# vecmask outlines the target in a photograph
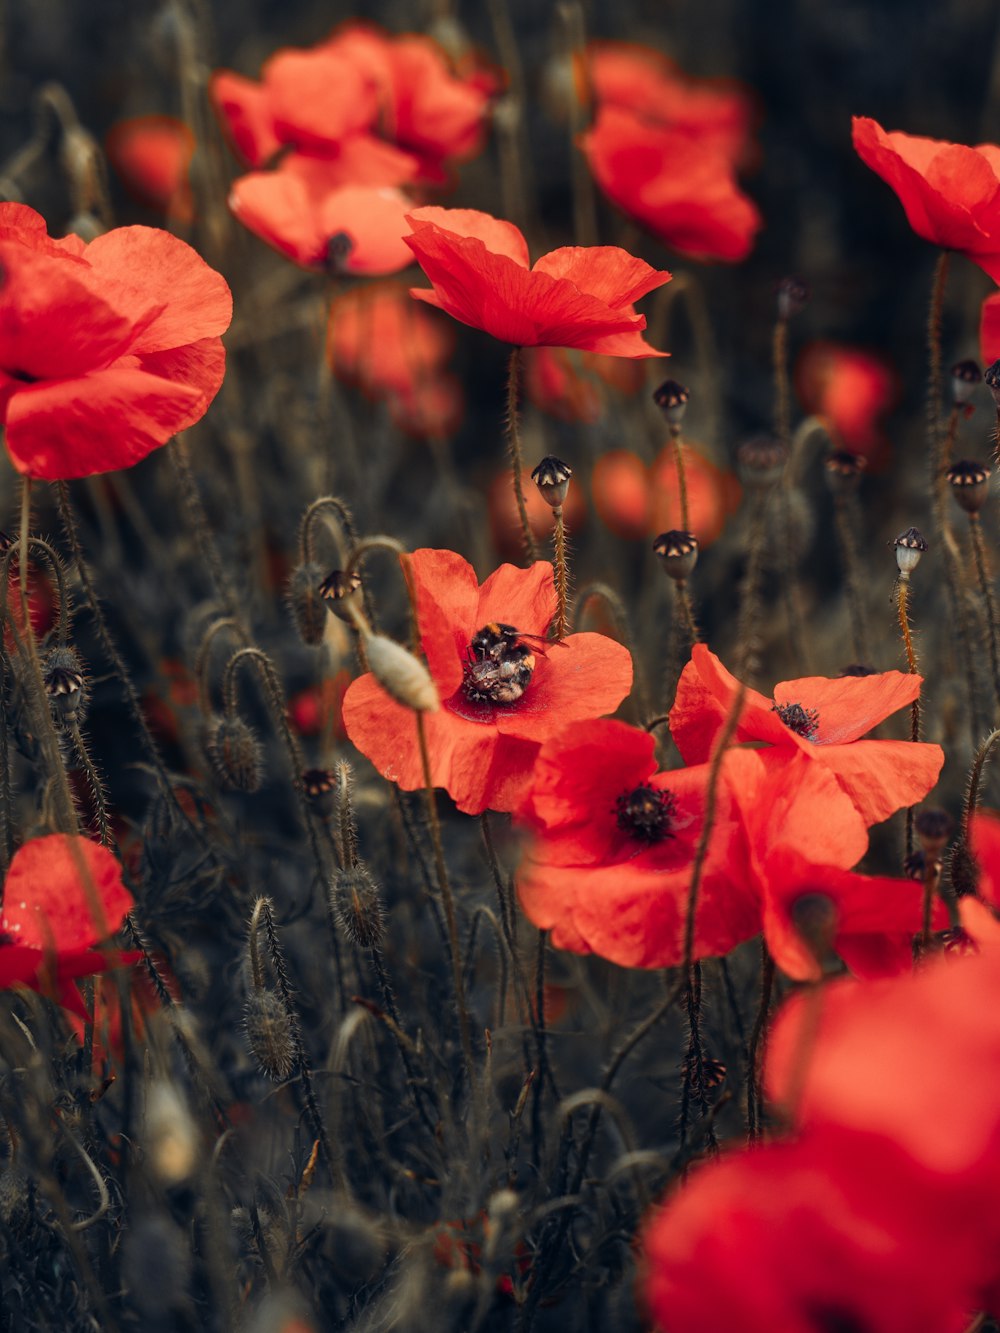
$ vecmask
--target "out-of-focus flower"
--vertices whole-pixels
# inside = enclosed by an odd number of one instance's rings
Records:
[[[897,132],[886,132],[875,120],[854,116],[852,126],[854,147],[863,161],[893,189],[901,201],[912,229],[921,237],[944,249],[960,251],[984,269],[995,281],[1000,282],[1000,147],[988,143],[973,147]]]
[[[108,132],[105,142],[108,159],[131,195],[143,206],[156,210],[179,222],[188,223],[193,220],[193,200],[189,177],[189,168],[195,149],[194,135],[186,123],[174,117],[163,115],[146,115],[115,123]]]
[[[1000,292],[985,299],[981,308],[980,329],[979,335],[982,362],[984,366],[992,366],[1000,357]]]
[[[474,570],[461,556],[446,550],[417,550],[408,559],[418,607],[422,648],[442,705],[424,716],[432,783],[447,790],[463,812],[477,814],[488,808],[508,811],[521,799],[540,745],[568,722],[604,714],[616,708],[631,687],[632,663],[625,647],[596,633],[571,634],[559,643],[545,644],[544,637],[557,608],[551,564],[540,560],[526,570],[503,564],[480,588]],[[370,673],[353,682],[344,699],[344,720],[350,739],[383,775],[405,790],[417,790],[425,784],[413,712],[391,700]]]
[[[526,239],[513,224],[474,210],[429,207],[413,211],[408,219],[414,232],[405,239],[433,284],[433,289],[412,289],[412,295],[442,309],[460,321],[517,347],[538,346],[576,347],[608,355],[641,358],[666,355],[653,349],[641,336],[646,317],[635,314],[633,302],[670,279],[670,274],[657,270],[615,246],[563,247],[541,257],[531,268]]]
[[[609,199],[670,247],[691,258],[739,261],[748,255],[763,221],[755,205],[739,188],[727,149],[682,130],[649,123],[630,111],[609,104],[600,108],[591,128],[582,136],[581,144],[596,182]]]
[[[899,395],[899,379],[884,357],[861,348],[819,340],[804,348],[796,364],[794,377],[797,396],[804,410],[821,418],[837,445],[863,457],[871,468],[886,462],[889,447],[882,425],[882,418],[894,407]]]
[[[226,281],[182,241],[164,231],[138,226],[114,229],[86,245],[77,236],[49,239],[43,217],[22,204],[0,204],[0,266],[3,272],[4,319],[0,327],[0,416],[6,428],[6,446],[17,471],[47,480],[76,478],[131,466],[202,417],[221,386],[226,354],[219,335],[229,326],[233,303]]]
[[[608,389],[624,394],[637,394],[645,380],[644,369],[631,359],[607,356],[566,348],[539,347],[526,350],[524,362],[524,387],[526,397],[539,409],[563,421],[593,423],[602,415]]]
[[[629,540],[636,540],[681,526],[681,512],[675,448],[672,444],[665,447],[650,466],[628,450],[613,450],[603,454],[594,466],[592,484],[595,508],[605,525],[617,535]],[[734,474],[717,467],[694,445],[684,442],[682,446],[688,495],[688,530],[693,531],[701,548],[707,547],[719,537],[729,516],[739,507],[742,490]]]
[[[868,825],[881,821],[901,807],[911,805],[926,795],[937,779],[944,757],[940,746],[921,742],[862,739],[874,726],[919,696],[921,676],[890,671],[861,677],[812,677],[776,684],[773,700],[746,688],[741,715],[735,731],[735,742],[763,742],[790,758],[795,751],[830,768]],[[696,644],[683,671],[670,717],[671,736],[687,763],[707,761],[718,734],[724,726],[739,685],[717,657],[704,644]]]

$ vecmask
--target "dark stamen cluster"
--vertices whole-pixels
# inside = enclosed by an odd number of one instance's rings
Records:
[[[772,707],[781,720],[789,729],[811,742],[815,742],[818,730],[818,711],[814,709],[808,709],[798,703],[790,704],[776,704]]]
[[[615,809],[618,827],[630,836],[649,845],[673,836],[669,829],[675,808],[674,798],[669,792],[645,786],[640,786],[629,792],[622,793],[616,800]]]

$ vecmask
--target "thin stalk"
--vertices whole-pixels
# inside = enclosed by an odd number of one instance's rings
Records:
[[[564,519],[562,505],[554,509],[555,527],[553,536],[554,544],[554,562],[555,586],[557,597],[557,611],[555,625],[555,636],[558,641],[566,638],[567,628],[568,566],[567,557],[567,548]]]
[[[1000,739],[1000,728],[990,734],[979,748],[970,772],[962,820],[962,842],[968,844],[972,814],[976,812],[979,802],[979,792],[984,767],[994,748]]]
[[[557,8],[563,25],[564,53],[570,64],[571,82],[567,104],[575,245],[592,246],[598,242],[598,227],[594,183],[589,167],[578,145],[590,111],[592,90],[587,58],[584,16],[579,0],[569,0]],[[582,96],[577,96],[577,82],[583,83]]]
[[[918,672],[916,652],[914,647],[908,613],[909,579],[901,576],[897,580],[896,591],[898,619],[905,646],[909,673],[914,675]],[[921,715],[919,694],[911,704],[911,741],[919,741],[921,729]],[[913,851],[913,806],[907,808],[905,835],[907,856]]]
[[[680,529],[685,532],[689,531],[690,517],[686,472],[680,424],[671,425],[670,434],[674,448],[680,509]]]
[[[525,552],[529,561],[534,562],[538,557],[537,546],[531,529],[523,487],[522,476],[524,467],[519,428],[519,401],[521,366],[521,347],[514,347],[511,351],[508,364],[506,407],[506,434],[511,464],[513,489],[520,522]]]
[[[941,329],[945,290],[950,260],[950,253],[944,249],[938,256],[933,275],[927,323],[927,343],[929,359],[928,374],[927,412],[928,452],[932,460],[938,457],[938,446],[942,405],[942,368]]]
[[[770,1008],[775,966],[763,936],[761,942],[762,956],[760,1002],[751,1035],[748,1058],[747,1085],[747,1113],[748,1141],[752,1144],[760,1138],[762,1130],[761,1121],[762,1100],[761,1087],[761,1044]]]
[[[240,604],[235,589],[221,560],[213,535],[208,515],[203,503],[191,465],[187,442],[179,435],[167,450],[179,487],[188,522],[203,561],[209,572],[216,593],[227,615],[239,621],[238,608]]]
[[[921,944],[925,955],[930,944],[934,895],[936,888],[940,882],[940,874],[933,857],[924,853],[922,920]]]
[[[868,640],[861,587],[858,575],[858,558],[852,521],[853,513],[852,497],[845,495],[836,495],[834,501],[834,512],[835,524],[843,567],[855,659],[859,663],[869,663]]]
[[[763,563],[767,532],[767,493],[758,489],[753,495],[746,565],[740,589],[740,598],[737,625],[737,658],[735,675],[752,685],[760,667],[759,625],[761,614],[761,602]]]
[[[992,586],[987,568],[986,556],[981,525],[978,514],[969,513],[969,526],[980,587],[987,611],[989,648],[994,687],[998,708],[1000,708],[1000,622]]]
[[[689,646],[701,642],[700,634],[694,614],[692,601],[686,580],[679,579],[674,582],[676,600],[687,631]]]
[[[772,359],[774,382],[774,415],[776,436],[785,447],[789,447],[791,434],[790,421],[790,387],[788,365],[788,320],[779,316],[775,323],[772,338]]]

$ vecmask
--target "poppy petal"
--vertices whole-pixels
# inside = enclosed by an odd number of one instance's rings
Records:
[[[134,901],[122,883],[120,866],[110,850],[83,837],[55,834],[26,841],[14,856],[5,881],[0,930],[25,947],[62,952],[85,950],[118,929]]]
[[[544,659],[536,660],[535,672],[523,698],[509,711],[497,710],[496,724],[501,734],[540,741],[550,735],[561,724],[613,712],[631,690],[633,674],[631,656],[625,647],[604,635],[593,633],[577,633],[545,649]]]
[[[524,634],[545,635],[556,612],[557,606],[552,565],[548,561],[537,560],[527,571],[511,564],[502,564],[489,576],[480,589],[477,613],[478,627],[495,622],[513,625]]]
[[[774,691],[775,702],[782,705],[798,703],[818,714],[818,727],[815,742],[820,745],[843,745],[856,741],[885,719],[917,698],[923,682],[921,675],[889,671],[868,676],[832,678],[812,677],[778,683]]]
[[[563,247],[543,255],[534,266],[534,271],[571,281],[582,291],[593,295],[613,309],[629,306],[650,291],[661,286],[672,278],[670,273],[657,270],[621,248],[612,246],[591,246],[587,247]]]
[[[524,236],[514,224],[478,210],[466,209],[448,209],[432,206],[411,210],[407,218],[414,232],[432,225],[459,237],[472,238],[481,241],[490,253],[505,256],[527,270],[530,266],[529,250]]]
[[[410,559],[419,611],[421,646],[440,694],[446,698],[459,689],[463,676],[463,664],[473,636],[485,622],[480,622],[478,612],[480,592],[477,578],[473,567],[459,555],[448,550],[420,549],[413,552]]]
[[[718,657],[702,644],[695,644],[691,658],[682,671],[670,717],[671,735],[686,763],[704,763],[710,756],[717,736],[725,724],[740,683],[723,665]],[[800,748],[810,744],[783,724],[774,709],[772,702],[756,691],[748,688],[745,693],[741,716],[735,735],[735,741],[759,740],[785,746],[792,744]]]
[[[860,740],[847,745],[822,746],[818,755],[824,766],[834,773],[840,784],[850,797],[868,825],[882,821],[899,809],[912,805],[927,795],[938,779],[944,760],[944,751],[936,744],[905,741]]]
[[[261,167],[273,158],[282,146],[275,129],[269,91],[261,84],[228,70],[219,70],[212,75],[208,87],[209,98],[233,148],[251,167]]]

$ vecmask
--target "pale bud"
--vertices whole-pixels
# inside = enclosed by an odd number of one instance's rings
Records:
[[[380,685],[393,699],[416,712],[437,712],[440,707],[439,697],[433,680],[424,664],[398,643],[384,635],[367,632],[362,635],[368,667]]]

